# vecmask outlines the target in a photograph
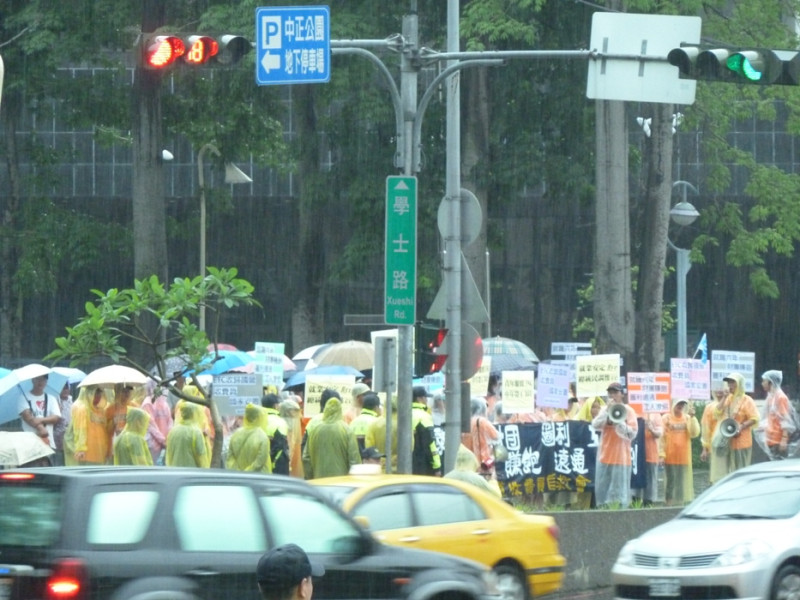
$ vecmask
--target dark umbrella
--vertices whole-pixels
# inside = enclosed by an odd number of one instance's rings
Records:
[[[363,377],[363,373],[352,367],[347,366],[329,365],[314,368],[307,371],[299,371],[292,375],[284,384],[284,389],[305,385],[306,379],[308,375],[352,375],[358,378]]]
[[[491,361],[491,365],[490,370],[491,374],[499,374],[503,371],[532,370],[536,371],[536,363],[533,362],[519,355],[511,354],[498,354],[494,355],[490,355]]]

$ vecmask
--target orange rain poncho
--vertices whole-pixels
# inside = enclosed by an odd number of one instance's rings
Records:
[[[252,404],[247,404],[242,426],[233,433],[230,439],[226,464],[226,468],[231,470],[272,473],[272,466],[270,456],[270,440],[265,430],[267,422],[267,412],[259,406]]]
[[[109,456],[109,431],[106,413],[107,403],[105,391],[101,388],[93,386],[88,386],[80,389],[79,395],[72,408],[70,424],[65,434],[64,440],[65,462],[66,466],[87,465],[102,465],[107,463]]]
[[[114,465],[136,465],[153,466],[153,461],[146,438],[150,417],[146,411],[135,407],[128,407],[126,418],[126,424],[122,431],[116,438],[113,449]]]

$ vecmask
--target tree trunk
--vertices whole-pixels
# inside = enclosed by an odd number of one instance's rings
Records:
[[[489,118],[488,69],[482,67],[463,71],[461,77],[466,78],[465,85],[466,96],[462,122],[463,126],[462,149],[462,187],[474,193],[480,202],[482,216],[479,236],[474,242],[462,248],[468,266],[485,305],[491,305],[486,291],[487,273],[486,251],[487,247],[488,191],[485,184],[488,180],[485,171],[489,157]],[[477,329],[485,338],[489,323],[475,324]]]
[[[672,180],[672,153],[673,145],[672,122],[673,105],[669,104],[654,104],[650,138],[646,148],[647,153],[645,157],[647,172],[645,204],[643,208],[643,227],[636,302],[636,351],[635,362],[628,368],[649,372],[659,370],[663,353],[662,324],[664,277],[666,260]]]
[[[318,136],[314,97],[311,86],[298,86],[293,92],[294,116],[298,134],[298,165],[299,199],[297,249],[294,255],[294,269],[298,285],[293,294],[296,300],[292,312],[292,343],[295,352],[324,341],[324,289],[325,273],[323,223],[315,206],[324,201],[326,193],[321,183]]]
[[[13,279],[19,259],[18,237],[20,233],[18,220],[20,207],[20,179],[16,135],[17,126],[16,119],[17,111],[11,97],[8,93],[4,99],[3,109],[0,113],[5,134],[6,164],[10,186],[6,203],[2,208],[0,223],[4,231],[11,232],[0,239],[0,254],[3,267],[0,271],[0,357],[20,357],[22,333],[21,326],[22,318],[22,303],[14,290]]]
[[[632,356],[634,348],[634,316],[631,281],[628,169],[628,141],[624,102],[618,101],[596,101],[596,171],[597,183],[596,200],[594,278],[594,315],[597,352],[603,354],[618,353],[625,359]]]

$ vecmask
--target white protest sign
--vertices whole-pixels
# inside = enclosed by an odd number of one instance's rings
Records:
[[[755,352],[749,352],[722,350],[711,350],[711,380],[713,384],[722,383],[723,378],[732,372],[738,372],[744,377],[745,383],[745,392],[753,392],[755,389]]]
[[[672,398],[688,399],[705,401],[709,401],[711,387],[709,375],[709,362],[704,362],[700,359],[672,358],[670,362],[670,374],[671,394]]]
[[[576,356],[576,391],[578,397],[606,396],[609,384],[620,380],[620,354],[608,354],[604,355]]]
[[[341,396],[343,410],[352,405],[352,389],[355,383],[355,375],[320,375],[309,375],[306,377],[304,398],[304,417],[311,417],[320,413],[320,404],[322,392],[327,388],[335,389]]]
[[[254,356],[255,360],[254,367],[254,372],[262,374],[262,382],[264,386],[275,385],[279,390],[283,384],[283,377],[284,373],[283,362],[285,344],[281,343],[257,342],[255,344]]]
[[[243,416],[246,405],[252,403],[260,406],[262,393],[262,375],[257,373],[248,374],[234,373],[213,376],[212,399],[216,402],[219,412],[223,416]]]
[[[540,363],[538,367],[538,381],[536,393],[536,406],[539,408],[547,407],[567,409],[569,406],[569,387],[571,372],[569,366],[553,364]]]
[[[513,413],[532,413],[534,410],[534,375],[533,371],[502,371],[502,392],[503,412],[508,414]]]

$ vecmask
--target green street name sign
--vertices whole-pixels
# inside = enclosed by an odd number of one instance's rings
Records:
[[[414,325],[416,318],[416,260],[417,238],[417,178],[412,176],[388,176],[386,182],[385,275],[385,320],[387,324],[404,325]]]

